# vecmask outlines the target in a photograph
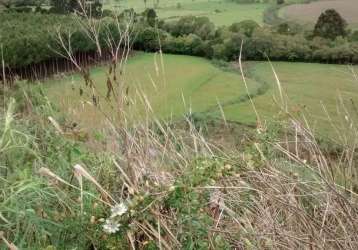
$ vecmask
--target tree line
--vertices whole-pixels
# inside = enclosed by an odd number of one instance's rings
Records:
[[[307,30],[303,27],[294,23],[282,23],[276,26],[262,27],[250,20],[232,24],[226,27],[217,27],[206,17],[186,16],[174,21],[165,22],[158,19],[155,10],[149,9],[142,13],[136,13],[132,10],[127,10],[119,15],[112,14],[102,18],[99,39],[102,47],[106,49],[108,35],[113,39],[121,39],[115,22],[117,18],[121,24],[130,17],[134,18],[133,35],[133,49],[147,51],[156,51],[161,50],[166,53],[189,55],[218,59],[228,61],[236,60],[239,56],[242,42],[243,46],[242,56],[248,60],[273,60],[330,63],[358,63],[358,32],[349,32],[347,25],[343,18],[334,10],[328,10],[321,15],[314,30]],[[79,17],[72,15],[66,15],[31,13],[16,13],[12,12],[0,14],[0,36],[1,54],[8,69],[17,69],[26,67],[46,61],[50,65],[49,61],[61,58],[62,48],[58,40],[59,34],[65,41],[71,33],[71,45],[73,53],[84,55],[93,53],[96,49],[94,42],[89,38],[77,21]]]
[[[193,16],[183,17],[178,20],[169,22],[158,22],[161,40],[161,44],[163,52],[201,56],[229,61],[237,59],[240,53],[241,43],[243,43],[243,49],[242,54],[245,59],[250,60],[272,60],[329,63],[358,63],[358,32],[350,32],[347,28],[347,23],[336,11],[331,9],[324,12],[319,18],[313,30],[308,30],[303,26],[296,23],[285,22],[274,26],[262,27],[253,21],[249,20],[233,24],[227,27],[222,27],[216,28],[207,17],[195,17]],[[155,27],[145,27],[138,37],[135,44],[138,49],[143,49],[147,51],[155,51],[159,49],[158,37],[158,33]]]
[[[101,0],[0,0],[0,7],[5,8],[5,12],[32,13],[30,12],[53,14],[67,14],[85,11],[89,13],[94,17],[100,17],[102,10],[103,5]]]

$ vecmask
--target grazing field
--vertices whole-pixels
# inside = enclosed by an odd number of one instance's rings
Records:
[[[130,96],[134,102],[130,111],[135,119],[142,119],[144,114],[143,104],[135,94],[139,91],[145,94],[151,104],[155,117],[166,118],[170,117],[179,118],[184,114],[191,112],[202,112],[221,118],[222,114],[217,106],[218,101],[223,107],[225,117],[229,120],[251,125],[255,124],[256,118],[246,94],[246,90],[240,74],[230,71],[224,71],[204,59],[188,56],[164,55],[164,72],[160,66],[160,59],[159,55],[141,53],[130,59],[125,74],[125,81],[130,88]],[[340,127],[345,125],[345,112],[340,103],[339,96],[341,96],[344,104],[352,119],[356,119],[355,106],[358,102],[358,83],[355,79],[351,68],[345,66],[317,64],[276,62],[273,65],[277,72],[284,90],[287,95],[288,105],[291,112],[298,115],[305,115],[311,118],[312,126],[320,129],[323,134],[332,130],[332,125],[324,110],[326,109],[334,125]],[[80,98],[77,90],[83,83],[79,75],[75,75],[59,80],[52,80],[45,85],[50,99],[55,101],[66,113],[70,114],[84,127],[101,126],[98,115],[86,101],[90,99],[90,92]],[[276,82],[270,66],[267,62],[250,62],[245,64],[247,78],[250,91],[257,109],[261,117],[268,120],[276,119],[279,111],[274,99],[279,102]],[[99,67],[92,70],[92,75],[100,90],[104,93],[106,89],[106,79],[105,68]]]
[[[299,115],[305,115],[312,124],[312,128],[316,128],[318,133],[323,134],[333,131],[333,125],[339,127],[343,127],[347,125],[347,118],[357,121],[356,105],[358,105],[358,82],[353,73],[356,69],[347,66],[301,63],[274,62],[273,65],[280,79],[280,81],[286,95],[287,102],[291,113]],[[250,77],[257,81],[268,85],[268,90],[262,95],[255,97],[254,100],[256,107],[262,117],[268,120],[272,120],[277,119],[277,115],[279,111],[274,99],[280,104],[280,99],[278,94],[276,81],[271,67],[268,63],[258,62],[251,66]],[[247,102],[228,105],[223,108],[228,119],[247,123],[251,123],[255,122],[255,116]],[[345,104],[343,108],[341,101]]]
[[[116,10],[121,10],[129,8],[132,8],[138,12],[144,11],[146,5],[149,8],[155,8],[160,18],[171,19],[186,15],[201,16],[208,16],[212,22],[219,26],[222,25],[229,25],[235,22],[238,22],[249,19],[261,23],[263,22],[263,12],[270,4],[240,4],[224,1],[216,0],[218,1],[198,0],[194,1],[190,0],[186,0],[174,1],[166,0],[156,1],[147,1],[147,4],[145,5],[143,0],[125,0],[120,2],[108,1],[105,7]]]
[[[143,103],[138,96],[138,92],[144,93],[148,99],[156,116],[160,118],[167,118],[173,115],[176,119],[185,113],[191,112],[203,112],[216,106],[218,101],[223,103],[246,95],[246,91],[240,74],[224,71],[213,65],[210,61],[200,58],[187,56],[171,55],[165,55],[163,59],[164,63],[165,71],[161,70],[160,55],[141,53],[130,59],[127,66],[124,76],[125,80],[129,87],[129,95],[134,104],[130,105],[128,112],[133,114],[135,120],[139,117],[143,118],[144,112]],[[52,80],[46,83],[46,89],[50,99],[56,102],[65,113],[71,115],[84,127],[102,126],[99,122],[102,118],[87,101],[91,99],[91,92],[85,93],[81,98],[79,94],[79,87],[85,89],[82,79],[78,74],[76,74],[61,80]],[[98,89],[105,95],[106,87],[106,70],[103,66],[92,69],[92,76]],[[260,86],[254,81],[249,81],[251,90],[254,91]],[[107,105],[105,101],[102,101],[105,110]]]
[[[324,11],[328,9],[333,9],[337,10],[348,23],[353,27],[358,27],[358,5],[356,0],[323,0],[321,1],[313,2],[306,4],[296,4],[285,7],[280,10],[280,16],[285,19],[297,21],[302,22],[306,24],[314,24],[317,20],[320,14]]]

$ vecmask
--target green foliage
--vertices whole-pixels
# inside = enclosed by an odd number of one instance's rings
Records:
[[[85,32],[74,18],[70,16],[50,14],[30,13],[2,13],[0,16],[0,43],[2,46],[5,65],[12,68],[19,68],[60,57],[58,53],[64,53],[62,46],[60,44],[58,36],[61,35],[64,41],[68,41],[68,34],[71,33],[71,47],[73,53],[95,51],[96,47],[94,43]],[[109,35],[115,39],[119,39],[118,30],[111,18],[102,19],[103,28],[100,29],[100,42],[102,47],[105,48],[108,46],[106,39],[109,31],[112,33]]]
[[[162,37],[163,39],[165,34],[161,33],[159,33],[157,29],[149,26],[148,27],[144,27],[139,29],[136,38],[135,36],[135,41],[134,48],[137,49],[144,51],[158,51],[160,48],[160,41]]]
[[[273,60],[334,63],[352,63],[357,62],[358,58],[354,52],[357,46],[353,34],[343,46],[334,40],[340,34],[343,38],[347,33],[330,24],[327,26],[317,25],[323,21],[318,22],[315,30],[312,34],[306,32],[301,25],[290,23],[281,23],[271,28],[267,27],[263,28],[253,21],[248,20],[233,24],[228,27],[215,28],[214,24],[206,17],[199,17],[189,16],[180,18],[176,21],[158,22],[156,13],[153,9],[149,9],[139,16],[132,9],[124,11],[118,18],[121,22],[125,22],[133,16],[135,20],[133,46],[136,50],[153,51],[158,51],[161,45],[163,52],[198,56],[223,60],[236,60],[240,53],[240,44],[244,42],[242,54],[245,59],[256,60],[265,60],[269,58]],[[3,47],[4,60],[7,66],[13,68],[19,68],[53,59],[59,56],[57,52],[62,52],[56,32],[47,32],[51,30],[58,30],[66,42],[68,31],[72,31],[71,44],[73,53],[82,52],[93,52],[97,49],[94,43],[71,16],[35,14],[31,13],[26,14],[8,13],[0,16],[0,42]],[[99,34],[101,46],[105,49],[108,45],[107,40],[108,35],[116,40],[120,39],[120,35],[114,22],[112,13],[107,13],[111,16],[99,21],[103,24]],[[321,43],[317,43],[317,39],[313,39],[319,32],[321,26],[333,40]],[[92,14],[98,17],[103,14],[95,8]],[[332,23],[341,23],[336,15],[335,21]],[[334,28],[337,32],[330,31]]]
[[[150,8],[152,9],[147,9],[144,13],[145,19],[146,17],[146,22],[152,27],[154,27],[156,23],[157,19],[157,15],[154,9]]]
[[[242,54],[245,59],[252,60],[265,60],[270,57],[270,60],[291,61],[319,62],[330,63],[348,63],[355,62],[357,59],[354,52],[357,45],[352,39],[344,43],[345,45],[335,42],[323,40],[321,47],[311,35],[304,33],[305,29],[300,25],[293,23],[282,23],[271,28],[262,28],[256,23],[252,21],[244,21],[239,23],[235,23],[228,27],[220,27],[214,30],[208,19],[188,16],[190,17],[181,18],[177,21],[166,23],[163,28],[175,38],[168,36],[163,42],[163,51],[171,53],[193,55],[199,55],[211,58],[230,61],[237,59],[240,53],[240,46],[242,42],[244,43]],[[196,39],[199,50],[192,50],[186,43],[189,34],[194,34],[200,37],[201,41]]]
[[[224,176],[229,176],[233,170],[232,168],[225,167],[225,163],[218,159],[198,159],[192,163],[192,167],[188,168],[188,171],[181,176],[175,183],[174,188],[166,200],[165,203],[166,208],[176,211],[177,219],[175,225],[180,233],[178,239],[182,245],[183,249],[209,249],[209,230],[215,222],[209,211],[210,195],[210,191],[197,189],[199,187],[207,185],[213,185],[216,180]],[[220,238],[217,238],[213,243],[215,248],[220,249],[230,249],[228,242],[224,241]]]
[[[229,28],[230,31],[233,32],[240,32],[247,36],[247,37],[251,37],[253,32],[260,27],[255,21],[250,20],[246,20],[241,22],[232,24]]]
[[[358,42],[358,31],[354,31],[350,36],[350,38],[349,36],[350,41],[354,42]]]
[[[86,5],[87,7],[86,13],[90,13],[90,16],[96,18],[100,18],[102,15],[102,9],[103,5],[101,0],[96,0],[90,4]]]
[[[16,10],[19,8],[27,7],[40,6],[46,1],[44,0],[1,0],[0,2],[0,6],[2,6],[6,8],[8,10],[12,9]],[[31,11],[31,8],[30,9]]]
[[[332,9],[328,9],[320,15],[314,29],[314,35],[333,40],[337,37],[340,36],[345,37],[347,34],[347,29],[346,31],[347,24],[346,22],[336,10]]]
[[[178,20],[179,21],[170,22],[165,25],[164,26],[164,30],[165,30],[173,35],[177,37],[192,34],[194,34],[205,40],[211,39],[214,35],[215,31],[215,27],[213,23],[206,17],[202,17],[186,16],[188,17],[183,17]]]
[[[81,13],[85,11],[88,15],[97,18],[101,16],[102,10],[102,2],[99,0],[90,1],[86,0],[80,0],[81,2],[80,4],[79,0],[50,0],[51,9],[50,10],[51,13],[62,14],[66,14],[70,13],[79,12]]]
[[[51,0],[51,2],[50,2],[52,7],[50,11],[50,12],[60,14],[65,14],[69,12],[69,4],[71,3],[71,7],[73,7],[72,5],[74,2],[75,1],[63,0]]]
[[[302,26],[292,22],[284,22],[279,24],[273,29],[276,29],[277,32],[282,35],[298,35],[303,33],[304,32],[304,28]]]
[[[21,249],[42,249],[53,246],[61,248],[72,248],[87,249],[93,244],[100,249],[101,243],[100,238],[104,236],[99,229],[99,224],[91,222],[91,217],[100,218],[103,214],[103,208],[100,204],[94,208],[96,193],[92,188],[85,185],[87,190],[94,193],[93,197],[85,195],[83,208],[86,213],[82,214],[78,201],[79,191],[74,190],[55,182],[49,176],[41,177],[38,170],[44,166],[65,179],[70,179],[73,165],[79,163],[97,166],[104,163],[104,159],[94,155],[85,149],[80,143],[66,139],[62,135],[58,135],[45,119],[50,115],[60,120],[58,114],[44,95],[40,87],[19,87],[17,91],[10,94],[17,99],[10,99],[6,113],[0,115],[0,187],[2,191],[0,195],[0,231],[6,232],[4,236]],[[15,112],[23,111],[23,116],[19,119],[15,118]],[[31,104],[33,113],[26,115]],[[91,171],[96,171],[94,167]]]
[[[210,53],[211,49],[209,45],[205,42],[198,36],[194,34],[189,34],[191,35],[177,37],[169,36],[164,40],[163,46],[163,50],[168,53],[177,54],[184,54],[197,56],[210,57]]]
[[[65,30],[73,30],[76,26],[71,17],[52,15],[32,14],[4,13],[0,15],[0,42],[2,45],[5,64],[11,67],[20,67],[43,61],[57,56],[56,51],[61,51],[56,39],[56,34],[49,31],[61,26]]]

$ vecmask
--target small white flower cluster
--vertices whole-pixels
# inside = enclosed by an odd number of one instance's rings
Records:
[[[128,209],[126,205],[123,203],[121,203],[116,205],[112,208],[111,209],[111,218],[118,217],[119,217],[126,213]]]
[[[119,203],[121,204],[116,204],[115,206],[111,208],[111,216],[107,219],[106,220],[104,226],[103,224],[103,229],[105,233],[111,234],[116,233],[121,225],[118,221],[119,217],[120,217],[125,214],[128,210],[127,206],[123,203]]]
[[[118,231],[119,231],[120,224],[117,222],[111,219],[106,219],[105,224],[103,226],[104,233],[105,232],[109,234],[112,234],[117,232]]]

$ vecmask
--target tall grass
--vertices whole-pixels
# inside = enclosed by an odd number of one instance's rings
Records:
[[[122,76],[131,47],[129,37],[131,30],[130,25],[124,26],[118,25],[123,38],[119,41],[108,40],[111,45],[113,58],[108,67],[108,78],[106,83],[94,82],[87,70],[79,69],[92,93],[89,101],[103,116],[105,126],[102,133],[106,146],[95,145],[96,153],[88,152],[83,145],[64,138],[74,134],[74,129],[66,126],[67,122],[46,109],[32,115],[43,128],[34,133],[31,123],[20,131],[16,125],[12,101],[2,121],[0,151],[6,170],[12,169],[13,177],[2,175],[4,182],[0,200],[1,240],[6,243],[29,248],[57,247],[62,249],[179,249],[356,249],[358,245],[357,223],[358,217],[356,154],[356,129],[352,122],[347,122],[349,130],[337,131],[341,138],[352,138],[334,152],[325,150],[310,128],[309,122],[303,117],[297,118],[289,113],[284,89],[274,71],[280,95],[274,98],[281,107],[280,118],[275,124],[267,124],[258,118],[257,130],[239,147],[227,150],[206,139],[200,127],[187,117],[179,127],[169,121],[160,121],[154,118],[148,98],[141,89],[134,90],[140,103],[128,97],[128,84]],[[144,105],[148,116],[140,125],[131,123],[131,110],[135,109],[135,105]],[[106,96],[97,91],[98,84],[106,84],[108,92]],[[86,31],[95,39],[99,23]],[[105,100],[112,108],[104,111],[101,104]],[[165,71],[164,64],[158,62],[157,71]],[[32,163],[21,169],[23,162]],[[229,125],[224,122],[223,131]],[[93,143],[93,138],[89,135],[89,142]],[[158,54],[162,63],[162,57],[160,50]],[[88,26],[93,21],[88,17]],[[171,79],[162,79],[169,84]],[[50,123],[47,118],[51,114]]]

